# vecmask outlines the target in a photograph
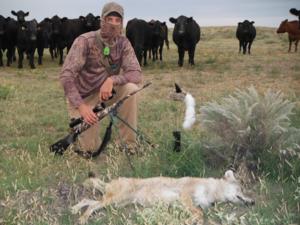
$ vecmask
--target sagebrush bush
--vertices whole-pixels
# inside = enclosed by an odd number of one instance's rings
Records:
[[[238,90],[228,97],[224,97],[218,102],[210,102],[200,108],[200,122],[205,131],[208,132],[210,138],[206,146],[209,148],[215,148],[216,151],[219,151],[233,163],[238,151],[249,161],[254,160],[257,165],[258,159],[262,160],[262,164],[267,163],[269,154],[274,154],[278,156],[285,150],[295,151],[299,150],[299,141],[300,133],[299,129],[292,127],[289,119],[295,106],[294,103],[284,98],[283,94],[279,91],[276,92],[269,90],[262,95],[258,94],[254,87],[251,87],[246,90]],[[261,158],[262,155],[267,157]]]

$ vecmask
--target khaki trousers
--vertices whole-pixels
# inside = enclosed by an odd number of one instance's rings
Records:
[[[100,130],[100,122],[98,122],[79,135],[78,139],[81,150],[86,151],[95,151],[99,147],[101,143]],[[136,130],[137,128],[137,95],[134,95],[123,102],[122,106],[118,110],[118,116],[124,120],[132,127]],[[127,83],[127,84],[114,87],[116,94],[111,100],[105,102],[107,106],[108,106],[119,100],[134,91],[138,89],[138,85],[131,83]],[[134,132],[124,124],[119,121],[118,125],[120,137],[128,144],[136,143],[136,133]],[[89,96],[84,99],[85,104],[94,107],[99,101],[98,92]],[[80,112],[67,101],[67,105],[70,118],[76,118],[80,117]]]

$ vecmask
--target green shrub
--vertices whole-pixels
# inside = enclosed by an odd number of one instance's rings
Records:
[[[214,148],[230,160],[234,159],[237,155],[238,151],[242,152],[243,156],[249,161],[254,161],[257,167],[260,158],[263,167],[271,169],[269,171],[274,171],[274,167],[280,159],[281,153],[289,153],[287,155],[296,154],[299,150],[300,130],[291,126],[289,118],[292,114],[295,104],[288,100],[284,99],[283,95],[280,91],[276,92],[269,90],[262,96],[258,94],[254,87],[251,87],[246,90],[238,90],[232,95],[222,98],[220,102],[210,102],[200,108],[201,116],[201,125],[209,135],[209,142],[205,145],[209,148]],[[268,161],[270,158],[273,158],[277,160]],[[299,158],[294,158],[299,161]]]

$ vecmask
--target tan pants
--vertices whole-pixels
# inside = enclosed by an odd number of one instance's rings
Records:
[[[95,151],[99,147],[101,143],[100,130],[100,122],[98,122],[81,134],[80,134],[78,138],[81,150],[86,151]],[[118,115],[124,120],[132,127],[137,130],[137,97],[138,96],[134,95],[123,102],[122,106],[118,110]],[[108,106],[119,100],[130,93],[138,89],[137,85],[132,83],[128,83],[120,86],[115,86],[116,95],[110,100],[104,103]],[[122,140],[129,144],[135,143],[136,139],[136,134],[122,122],[118,122],[119,128],[120,136]],[[85,98],[84,101],[88,106],[94,107],[99,101],[98,92],[94,94]],[[67,101],[67,105],[70,118],[76,118],[80,117],[79,110],[75,108]]]

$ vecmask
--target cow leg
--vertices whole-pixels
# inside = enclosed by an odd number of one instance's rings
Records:
[[[157,55],[156,49],[154,46],[152,49],[152,57],[153,55],[152,59],[153,63],[156,59],[156,53]],[[151,51],[150,49],[149,53]]]
[[[34,57],[35,49],[34,49],[30,51],[28,55],[29,55],[29,60],[31,69],[35,69],[34,61]]]
[[[49,50],[51,57],[52,60],[54,60],[54,55],[52,46],[51,48],[50,46]]]
[[[18,53],[19,57],[18,62],[18,68],[23,68],[23,58],[24,54],[23,50],[18,48]]]
[[[242,45],[242,43],[239,39],[239,53],[241,53]]]
[[[10,55],[10,49],[7,49],[6,53],[6,57],[7,61],[6,62],[6,66],[10,66],[10,57],[11,53]]]
[[[247,44],[247,42],[243,42],[243,54],[246,54]]]
[[[7,60],[7,64],[5,64],[9,67],[11,63],[12,52],[10,48],[8,48],[6,54]]]
[[[299,40],[296,40],[295,43],[295,52],[297,52],[297,48]]]
[[[165,40],[165,41],[168,51],[169,49],[169,41],[167,37]]]
[[[12,50],[11,62],[12,64],[12,60],[14,63],[16,60],[16,50],[15,46]]]
[[[147,50],[145,50],[143,51],[144,61],[144,66],[148,65],[147,64]],[[151,49],[149,49],[149,52],[151,52]]]
[[[159,48],[160,61],[162,61],[162,57],[163,47],[163,43],[162,43]]]
[[[140,65],[141,66],[142,66],[143,54],[142,53],[138,55],[137,56],[138,61]]]
[[[183,66],[184,54],[185,53],[183,48],[178,47],[178,51],[179,57],[178,64],[181,68]]]
[[[250,41],[248,45],[248,54],[252,54],[250,53],[252,42],[252,41]]]
[[[38,64],[41,65],[42,65],[42,60],[44,48],[42,47],[37,49],[38,51]]]
[[[289,36],[289,47],[288,52],[292,51],[291,50],[292,40]]]
[[[188,52],[189,56],[189,62],[193,67],[194,63],[194,57],[195,47],[191,47]]]
[[[63,48],[60,48],[59,51],[60,54],[59,65],[62,65],[63,63]]]
[[[2,49],[0,49],[0,65],[2,68],[3,64],[3,56]]]

